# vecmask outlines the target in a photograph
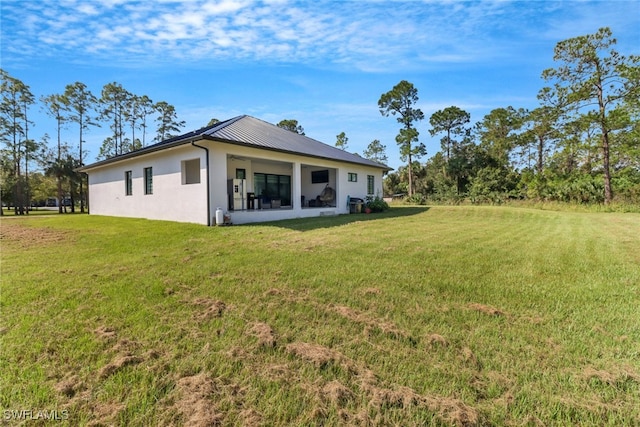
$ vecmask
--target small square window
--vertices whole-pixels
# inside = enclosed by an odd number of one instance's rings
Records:
[[[357,182],[357,173],[348,173],[348,181],[351,182]]]
[[[193,184],[197,184],[201,182],[200,173],[200,159],[199,158],[195,159],[182,161],[182,185]]]

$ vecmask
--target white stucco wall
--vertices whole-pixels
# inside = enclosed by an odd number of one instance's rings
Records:
[[[89,179],[89,194],[90,210],[92,214],[166,220],[207,224],[206,171],[205,150],[190,146],[184,146],[145,155],[88,171]],[[182,161],[200,158],[200,184],[182,184]],[[143,172],[145,167],[152,167],[153,177],[153,194],[144,194],[144,181]],[[132,171],[132,195],[128,196],[125,191],[125,171]]]

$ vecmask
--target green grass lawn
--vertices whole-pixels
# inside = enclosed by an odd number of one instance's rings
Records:
[[[165,222],[77,215],[1,219],[0,406],[4,423],[20,424],[8,411],[31,410],[37,424],[48,425],[41,411],[57,411],[63,425],[403,425],[600,425],[623,426],[640,425],[640,214],[564,212],[498,207],[397,207],[383,214],[330,217],[221,228]]]

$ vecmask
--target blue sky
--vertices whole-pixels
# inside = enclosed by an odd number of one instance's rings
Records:
[[[180,119],[186,121],[185,132],[205,125],[213,117],[223,120],[245,113],[275,124],[283,119],[297,119],[308,136],[332,145],[341,131],[348,137],[348,151],[361,153],[374,138],[387,146],[390,167],[402,166],[395,141],[399,126],[393,117],[382,117],[377,106],[378,98],[401,80],[409,80],[417,88],[425,120],[416,125],[429,153],[422,162],[440,150],[439,138],[429,136],[429,118],[435,111],[454,105],[470,112],[472,124],[496,107],[536,108],[538,91],[546,84],[540,77],[543,70],[554,66],[553,49],[558,41],[595,32],[601,27],[610,27],[618,41],[617,50],[624,54],[640,54],[640,0],[630,1],[353,1],[157,1],[1,0],[1,67],[29,86],[36,97],[63,92],[65,85],[81,80],[98,97],[104,84],[116,81],[130,92],[174,105]],[[86,162],[93,162],[109,129],[92,128],[85,138]],[[30,136],[55,135],[55,122],[35,107],[29,112],[36,123]],[[73,146],[77,144],[77,129],[70,127],[62,137]]]

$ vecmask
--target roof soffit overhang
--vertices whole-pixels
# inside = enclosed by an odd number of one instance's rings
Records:
[[[269,147],[259,146],[241,141],[237,141],[214,137],[209,137],[205,140],[216,142],[219,142],[224,144],[240,146],[253,149],[260,151],[266,151],[282,153],[293,155],[300,157],[316,158],[317,159],[328,160],[340,163],[347,163],[365,167],[378,168],[387,171],[391,171],[393,169],[381,164],[379,166],[340,159],[336,159],[331,157],[315,155],[288,150]]]

